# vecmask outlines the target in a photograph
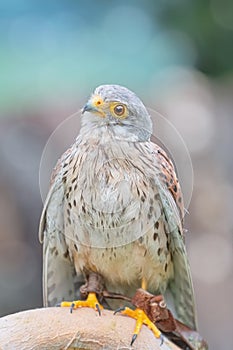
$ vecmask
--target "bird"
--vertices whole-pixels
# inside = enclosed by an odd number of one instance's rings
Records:
[[[88,289],[88,300],[80,300],[80,287],[93,274],[100,276],[106,289],[116,293],[132,296],[140,286],[151,293],[164,295],[166,302],[180,322],[195,330],[197,326],[193,285],[184,239],[184,205],[181,188],[173,162],[163,148],[151,141],[153,130],[152,119],[146,107],[134,92],[123,86],[110,84],[98,86],[91,95],[82,110],[80,131],[74,143],[59,159],[52,173],[50,187],[41,216],[39,234],[40,240],[43,244],[43,298],[45,306],[53,306],[60,302],[62,306],[69,306],[73,309],[80,306],[89,306],[99,310],[103,307],[99,302],[95,290]],[[109,304],[111,308],[119,305],[117,300]],[[160,332],[154,328],[154,334],[160,338]],[[139,331],[134,331],[134,339]],[[135,318],[141,316],[140,310]],[[130,309],[129,316],[133,317]]]

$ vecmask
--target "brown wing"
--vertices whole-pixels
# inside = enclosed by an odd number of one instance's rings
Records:
[[[70,147],[70,148],[66,150],[58,160],[52,172],[50,180],[50,187],[53,184],[57,176],[61,170],[67,158],[68,160],[70,156],[72,151],[72,147]]]
[[[172,195],[179,210],[180,217],[182,222],[183,222],[184,212],[184,207],[183,198],[179,181],[176,174],[175,168],[171,160],[163,149],[156,144],[154,144],[154,151],[158,160],[159,165],[161,170],[160,175],[161,180],[163,183],[168,189]]]
[[[173,163],[164,150],[154,143],[154,152],[161,171],[159,179],[162,183],[169,191],[167,191],[167,200],[161,198],[164,208],[170,240],[170,246],[172,257],[174,272],[174,278],[169,281],[168,290],[169,292],[167,297],[169,300],[169,294],[171,294],[173,299],[173,303],[175,307],[176,313],[179,320],[193,329],[197,328],[194,294],[191,273],[184,242],[183,227],[183,223],[184,207],[180,184],[179,184]],[[180,225],[179,221],[178,215],[180,218]]]
[[[64,234],[64,211],[63,207],[64,201],[64,185],[62,180],[64,173],[64,165],[68,163],[72,156],[72,147],[64,153],[58,161],[52,173],[50,184],[50,188],[44,206],[40,221],[39,236],[41,243],[43,243],[43,300],[45,306],[55,306],[56,303],[65,300],[72,300],[79,299],[79,288],[84,282],[83,276],[76,273],[73,261],[70,258],[69,252],[69,248],[66,242]]]

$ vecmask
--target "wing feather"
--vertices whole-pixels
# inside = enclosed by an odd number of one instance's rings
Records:
[[[63,210],[64,202],[64,188],[62,180],[63,168],[63,164],[70,152],[70,148],[61,158],[58,162],[53,172],[51,179],[51,186],[44,205],[40,222],[39,231],[39,238],[41,243],[43,243],[43,301],[45,306],[53,306],[57,303],[63,300],[74,300],[79,298],[79,288],[83,282],[83,276],[76,273],[74,265],[70,256],[69,250],[65,240],[64,231],[64,214]]]
[[[194,329],[197,329],[197,324],[195,306],[194,293],[191,273],[184,242],[183,227],[183,220],[184,208],[182,195],[180,185],[177,178],[174,166],[163,149],[154,143],[154,151],[161,168],[158,181],[159,181],[158,186],[163,207],[167,223],[166,224],[166,230],[169,234],[170,240],[170,246],[174,269],[174,278],[169,282],[168,289],[168,294],[171,294],[172,298],[172,304],[174,305],[177,316],[179,320]]]

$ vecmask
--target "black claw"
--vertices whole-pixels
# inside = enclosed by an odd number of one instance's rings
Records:
[[[137,334],[134,334],[131,341],[130,345],[132,346],[135,341],[137,337]]]
[[[161,341],[160,346],[162,346],[164,342],[164,337],[161,333],[160,338]]]
[[[99,314],[99,316],[101,316],[101,312],[99,304],[96,304],[96,308]]]
[[[72,313],[74,309],[75,305],[75,303],[72,303],[70,307],[70,313]]]
[[[114,311],[114,315],[117,313],[125,310],[125,307],[121,307],[119,308]]]

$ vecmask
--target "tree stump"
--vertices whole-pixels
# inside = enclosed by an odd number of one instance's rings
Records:
[[[69,350],[73,349],[86,350],[124,350],[128,349],[149,350],[178,350],[178,347],[165,338],[162,348],[160,345],[160,340],[155,338],[152,332],[144,325],[132,348],[130,344],[135,325],[135,320],[121,315],[113,315],[113,311],[103,310],[101,316],[92,309],[86,308],[82,308],[75,310],[71,314],[68,308],[57,308],[51,307],[25,311],[17,313],[0,318],[0,350],[43,350],[47,349],[56,350],[60,349]]]

